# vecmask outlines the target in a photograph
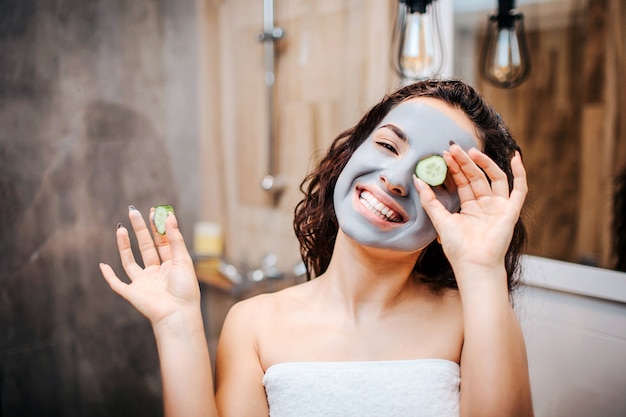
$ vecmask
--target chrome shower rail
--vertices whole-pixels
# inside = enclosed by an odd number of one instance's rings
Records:
[[[263,179],[261,183],[262,188],[272,194],[274,203],[276,205],[279,195],[285,186],[283,178],[278,174],[277,140],[275,132],[274,111],[275,58],[275,42],[284,36],[284,31],[280,28],[274,26],[274,4],[273,0],[264,0],[263,11],[264,11],[263,26],[263,32],[258,34],[257,39],[264,44],[264,64],[265,68],[264,81],[266,86],[267,102],[267,137],[268,149],[267,174]]]

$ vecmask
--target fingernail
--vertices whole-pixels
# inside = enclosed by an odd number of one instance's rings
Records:
[[[122,223],[118,223],[116,227],[118,229],[122,227]]]
[[[129,211],[137,210],[133,205],[129,205],[128,210],[129,208]]]
[[[456,142],[452,140],[451,140],[450,139],[449,144],[451,146],[456,144]]]

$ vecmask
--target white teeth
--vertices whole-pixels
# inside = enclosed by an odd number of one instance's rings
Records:
[[[374,213],[380,217],[391,222],[401,222],[401,217],[396,213],[392,210],[384,205],[378,200],[368,191],[363,191],[360,196],[360,201],[368,208]]]

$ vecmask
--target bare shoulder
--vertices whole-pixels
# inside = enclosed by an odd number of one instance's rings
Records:
[[[463,315],[462,300],[458,290],[450,288],[446,288],[435,292],[429,291],[424,304],[427,308],[423,311],[428,316],[428,320],[434,327],[438,331],[442,329],[447,329],[446,333],[451,336],[453,335],[461,341],[463,337]],[[416,308],[420,309],[420,304],[416,302]]]
[[[218,345],[216,361],[216,391],[218,406],[221,415],[245,416],[258,415],[268,415],[267,402],[262,381],[265,370],[261,341],[266,339],[266,335],[273,327],[277,326],[276,321],[280,316],[280,309],[289,292],[285,290],[275,293],[258,295],[238,302],[231,307],[224,322]],[[240,401],[243,397],[247,401]]]
[[[461,296],[458,290],[454,289],[443,289],[439,295],[439,307],[442,320],[450,326],[453,334],[456,334],[461,345],[464,338],[464,322],[462,302]]]
[[[296,308],[306,300],[311,286],[311,281],[289,287],[276,292],[260,294],[243,300],[236,303],[230,310],[226,318],[227,322],[238,322],[245,323],[248,328],[255,328],[254,324],[273,322],[291,309]]]
[[[462,323],[462,302],[459,290],[448,288],[440,291],[434,294],[434,301],[437,305],[437,309],[447,320],[451,320]]]

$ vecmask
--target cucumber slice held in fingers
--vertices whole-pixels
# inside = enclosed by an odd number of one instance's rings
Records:
[[[419,161],[416,167],[416,176],[431,186],[438,186],[444,183],[447,175],[447,165],[443,157],[439,155],[432,155]]]
[[[157,205],[154,209],[154,219],[153,219],[155,227],[158,233],[162,235],[165,234],[165,225],[168,215],[170,212],[174,213],[174,208],[170,205]]]

